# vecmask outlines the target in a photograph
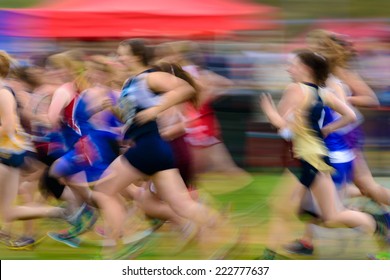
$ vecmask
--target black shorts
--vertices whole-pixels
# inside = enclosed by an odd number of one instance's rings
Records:
[[[303,185],[307,188],[311,188],[316,176],[319,172],[316,168],[309,163],[303,160],[300,160],[300,166],[296,168],[289,168],[289,169],[298,179],[301,183]],[[324,157],[324,161],[329,165],[331,166],[330,162],[328,157]]]
[[[8,166],[17,168],[22,166],[24,163],[24,159],[26,155],[26,151],[24,151],[20,152],[8,153],[0,152],[0,163]]]
[[[129,162],[133,166],[143,173],[147,175],[152,175],[160,171],[176,168],[175,162],[173,154],[172,149],[169,143],[163,140],[160,136],[158,132],[150,132],[152,133],[145,134],[138,138],[134,147],[129,148],[125,153],[124,156]]]

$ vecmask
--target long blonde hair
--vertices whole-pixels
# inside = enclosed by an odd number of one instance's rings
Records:
[[[76,87],[77,92],[81,92],[86,89],[90,87],[90,84],[86,77],[85,71],[85,67],[83,59],[84,59],[84,53],[80,51],[76,50],[70,50],[64,52],[52,55],[48,59],[48,64],[53,67],[58,68],[65,69],[69,72],[71,76],[74,81],[75,89]]]
[[[0,51],[0,78],[6,78],[8,75],[12,64],[14,60],[13,59],[8,53],[4,51]]]
[[[323,55],[328,61],[332,73],[337,66],[343,68],[347,67],[352,58],[355,57],[356,53],[354,49],[352,48],[352,44],[346,40],[341,36],[331,32],[322,29],[318,29],[312,31],[307,34],[306,39],[309,44],[317,46],[313,49]]]
[[[49,65],[56,68],[60,68],[65,69],[69,71],[73,77],[75,77],[82,73],[85,69],[83,61],[84,57],[82,56],[84,56],[83,52],[76,50],[69,50],[67,51],[49,56],[48,61]]]

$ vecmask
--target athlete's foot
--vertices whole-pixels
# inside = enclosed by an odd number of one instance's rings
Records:
[[[47,233],[47,235],[51,238],[68,246],[74,248],[78,248],[80,245],[81,241],[79,238],[75,237],[71,237],[68,235],[66,230],[61,233],[51,232]]]
[[[284,250],[288,252],[288,253],[302,255],[312,255],[314,250],[314,248],[312,244],[309,244],[309,243],[302,240],[296,240],[293,242],[283,246]]]
[[[21,237],[15,240],[9,240],[7,247],[8,249],[15,250],[32,250],[36,242],[35,239],[34,239],[30,237]]]
[[[87,205],[84,208],[74,222],[74,225],[65,232],[61,232],[62,236],[60,237],[67,239],[74,238],[84,233],[92,228],[96,222],[98,217],[98,216],[95,209]]]
[[[377,214],[373,215],[373,216],[376,222],[377,226],[375,234],[379,239],[380,246],[386,248],[390,247],[390,214],[388,213],[382,213],[384,214],[375,215]]]
[[[11,239],[11,235],[3,231],[0,231],[0,243],[5,246],[8,246],[9,243],[12,238]]]
[[[178,238],[175,250],[175,254],[178,254],[182,252],[192,244],[196,239],[199,233],[199,228],[194,222],[188,221],[187,223],[183,225],[181,229],[179,229],[179,238]]]

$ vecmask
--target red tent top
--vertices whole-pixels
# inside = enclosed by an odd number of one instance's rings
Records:
[[[19,16],[19,20],[14,25],[14,35],[36,37],[120,37],[143,36],[179,36],[196,34],[219,33],[235,30],[258,29],[272,29],[276,27],[274,23],[266,20],[275,16],[277,9],[269,6],[257,5],[235,0],[200,0],[196,1],[188,0],[143,0],[139,1],[133,0],[68,0],[57,3],[51,3],[28,9],[17,9],[11,10]]]
[[[113,12],[127,12],[144,14],[167,15],[177,15],[181,16],[194,15],[202,16],[211,15],[215,16],[222,15],[251,15],[265,13],[274,12],[278,9],[270,6],[253,4],[244,0],[243,1],[231,0],[209,0],[205,1],[199,0],[195,1],[191,0],[144,0],[140,1],[128,0],[114,0],[110,1],[104,0],[67,0],[63,1],[51,2],[36,7],[36,9],[45,10],[80,11],[85,11],[94,12],[98,11]]]

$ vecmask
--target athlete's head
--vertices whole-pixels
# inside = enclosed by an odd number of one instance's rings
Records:
[[[296,51],[290,61],[288,69],[292,79],[296,82],[313,82],[320,86],[324,86],[327,79],[329,75],[329,66],[326,58],[319,54],[315,52],[306,49]]]
[[[78,50],[70,50],[65,52],[54,54],[48,57],[47,62],[46,68],[50,71],[52,76],[54,76],[59,79],[63,82],[68,82],[74,79],[78,76],[83,73],[85,69],[84,64],[84,53]]]
[[[128,68],[131,69],[138,66],[148,66],[152,58],[152,52],[150,47],[146,46],[144,40],[138,39],[131,39],[122,41],[119,45],[117,52],[119,62],[120,62]]]
[[[317,52],[326,57],[329,62],[330,67],[332,72],[336,67],[346,67],[349,61],[356,55],[356,51],[352,48],[352,44],[348,41],[342,36],[328,31],[318,29],[320,30],[314,30],[308,33],[306,39],[309,46],[313,51]]]

